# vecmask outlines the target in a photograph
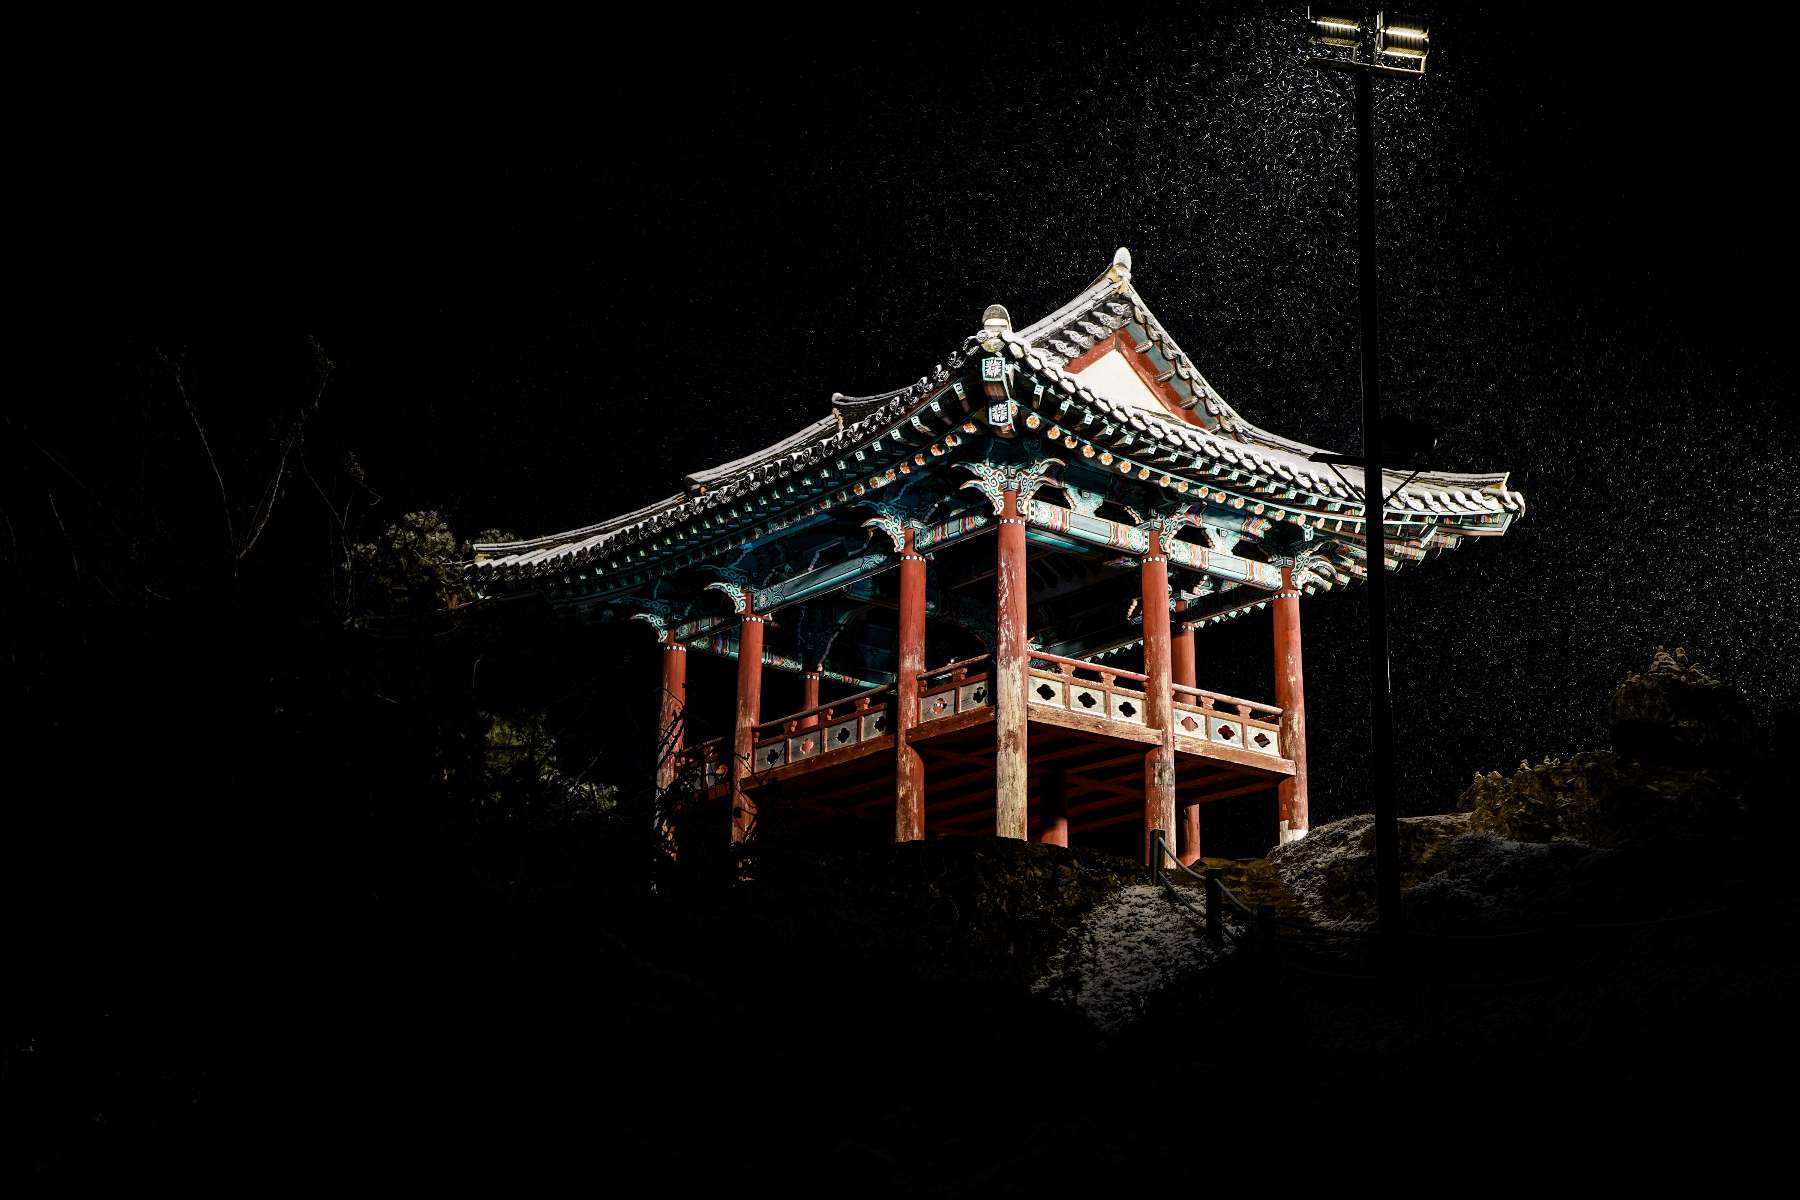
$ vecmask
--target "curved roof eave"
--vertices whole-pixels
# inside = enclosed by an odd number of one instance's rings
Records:
[[[1266,431],[1247,421],[1213,389],[1132,287],[1130,253],[1121,247],[1110,266],[1071,301],[1022,329],[1000,333],[1013,355],[1059,384],[1064,392],[1094,398],[1124,422],[1134,420],[1159,426],[1158,436],[1233,465],[1330,499],[1362,501],[1364,486],[1360,467],[1342,466],[1335,471],[1309,460],[1320,448]],[[483,575],[505,577],[592,560],[608,542],[696,516],[743,492],[836,450],[850,451],[880,435],[877,428],[942,387],[993,330],[978,331],[930,375],[891,391],[862,397],[832,396],[833,413],[761,450],[683,477],[690,489],[594,525],[518,542],[476,544],[471,569]],[[1129,413],[1116,411],[1128,406],[1098,394],[1061,367],[1069,359],[1050,346],[1053,340],[1114,302],[1131,304],[1132,319],[1143,321],[1194,393],[1221,420],[1216,431],[1136,407]],[[1509,472],[1423,472],[1414,478],[1384,471],[1384,493],[1401,486],[1383,510],[1403,517],[1410,513],[1464,516],[1498,512],[1523,513],[1525,497],[1506,488]],[[1101,327],[1115,329],[1124,323],[1111,311]]]
[[[1047,345],[1054,337],[1098,311],[1107,302],[1117,299],[1131,302],[1165,348],[1165,354],[1186,368],[1181,375],[1197,385],[1212,411],[1219,413],[1221,429],[1235,440],[1272,451],[1291,468],[1302,463],[1310,473],[1318,474],[1318,466],[1310,461],[1311,455],[1322,452],[1323,448],[1268,431],[1250,421],[1211,386],[1133,286],[1131,279],[1131,255],[1123,246],[1115,254],[1113,263],[1073,300],[1013,334],[1060,371],[1062,357]],[[1412,478],[1412,485],[1451,490],[1505,490],[1510,472],[1451,472],[1427,470]],[[1365,488],[1361,467],[1339,467],[1360,495]],[[1388,492],[1408,479],[1410,475],[1383,470]],[[1211,437],[1221,437],[1221,432],[1205,430]],[[1173,426],[1175,419],[1162,418]]]

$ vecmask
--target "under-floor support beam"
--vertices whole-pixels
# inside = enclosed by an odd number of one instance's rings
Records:
[[[1064,775],[1061,771],[1040,771],[1040,796],[1043,806],[1041,824],[1038,839],[1041,843],[1065,847],[1069,846],[1069,827],[1067,797]]]

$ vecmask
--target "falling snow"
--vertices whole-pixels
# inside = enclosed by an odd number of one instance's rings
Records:
[[[684,46],[679,102],[631,71],[599,71],[566,97],[434,94],[430,119],[404,121],[406,155],[364,121],[392,98],[345,95],[342,112],[307,109],[293,143],[330,147],[328,168],[278,172],[293,221],[245,213],[244,239],[280,254],[273,228],[296,240],[293,265],[258,260],[287,307],[333,313],[317,333],[342,367],[343,406],[371,422],[362,459],[396,511],[454,505],[460,526],[537,533],[575,527],[676,491],[683,473],[760,448],[824,414],[831,392],[872,393],[916,378],[953,348],[996,300],[1027,321],[1063,302],[1128,245],[1137,284],[1216,388],[1258,425],[1347,452],[1359,448],[1352,119],[1346,80],[1306,67],[1295,7],[1193,5],[1072,25],[995,19],[978,33],[935,15],[885,14],[880,37],[854,36],[830,23],[713,25]],[[1760,706],[1791,696],[1800,642],[1782,531],[1800,478],[1795,369],[1782,325],[1794,240],[1779,236],[1777,98],[1742,64],[1685,65],[1683,85],[1669,87],[1666,47],[1597,16],[1555,12],[1568,55],[1545,55],[1514,5],[1459,5],[1437,17],[1426,80],[1379,88],[1379,201],[1386,404],[1437,426],[1445,468],[1512,470],[1531,507],[1508,535],[1401,573],[1391,591],[1393,676],[1403,811],[1444,810],[1473,773],[1598,743],[1604,698],[1656,645],[1680,645]],[[1308,727],[1315,824],[1367,808],[1363,590],[1353,588],[1306,605]],[[232,297],[237,240],[171,200],[161,222],[184,258],[141,277]],[[1270,694],[1269,638],[1248,620],[1199,635],[1204,685],[1233,694]]]

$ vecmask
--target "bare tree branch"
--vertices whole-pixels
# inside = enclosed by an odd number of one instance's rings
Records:
[[[299,461],[300,468],[319,496],[331,519],[334,529],[328,530],[329,551],[332,556],[332,579],[331,588],[333,605],[337,605],[336,583],[337,563],[343,562],[346,581],[345,601],[338,608],[340,618],[347,612],[353,598],[354,572],[350,566],[350,554],[347,531],[347,519],[355,498],[354,493],[347,502],[341,515],[333,502],[312,471],[307,457],[303,431],[301,431]]]
[[[231,516],[228,492],[219,467],[196,409],[186,388],[181,362],[172,359],[158,348],[155,352],[164,364],[171,368],[177,389],[186,406],[217,482],[227,534],[227,542],[234,552],[233,573],[236,569],[235,560],[242,555],[236,554],[237,541]]]
[[[267,526],[279,497],[287,463],[296,445],[302,441],[307,420],[321,408],[324,395],[335,370],[335,364],[315,337],[308,338],[321,373],[312,402],[297,413],[272,477],[252,517],[255,527],[236,555],[240,561],[248,555]],[[338,518],[334,508],[333,516],[341,530],[347,521],[349,507],[347,503],[344,517]],[[324,495],[314,478],[314,486]],[[304,451],[300,459],[305,466]],[[328,499],[327,507],[332,508]]]
[[[68,545],[74,574],[78,579],[81,573],[75,545],[60,515],[53,492],[47,489],[46,493],[53,516]]]
[[[304,413],[295,419],[293,428],[284,445],[274,473],[252,517],[254,524],[246,541],[237,551],[236,557],[240,562],[249,554],[267,526],[278,498],[288,459],[299,437],[306,419]]]

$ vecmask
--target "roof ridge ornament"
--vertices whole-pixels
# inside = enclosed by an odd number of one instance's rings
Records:
[[[1009,312],[1004,305],[996,303],[988,306],[984,311],[982,319],[983,332],[980,346],[989,353],[998,353],[1002,347],[1004,335],[1011,332],[1012,324]]]
[[[1108,274],[1119,283],[1125,283],[1129,281],[1132,269],[1132,258],[1128,247],[1121,246],[1115,252]]]

